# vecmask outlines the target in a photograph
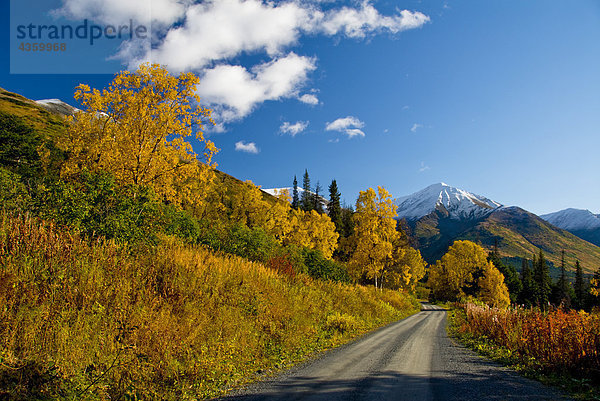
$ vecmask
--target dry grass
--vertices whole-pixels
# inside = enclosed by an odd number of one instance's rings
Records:
[[[156,248],[133,253],[109,241],[99,240],[90,243],[47,222],[1,214],[0,219],[0,399],[188,399],[206,398],[220,394],[228,387],[249,380],[256,372],[296,362],[317,351],[334,346],[366,331],[413,313],[418,309],[413,299],[401,293],[313,280],[303,275],[293,277],[236,257],[217,255],[203,248],[185,246],[167,238]],[[336,328],[342,322],[343,330]]]

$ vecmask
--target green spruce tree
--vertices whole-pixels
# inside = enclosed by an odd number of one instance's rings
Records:
[[[533,273],[537,291],[536,292],[536,303],[541,309],[546,310],[549,304],[552,287],[552,281],[549,275],[549,270],[543,251],[540,249]]]
[[[324,209],[321,195],[322,189],[320,182],[317,181],[317,182],[313,196],[313,209],[319,213],[322,214],[324,213]]]
[[[296,175],[294,175],[293,186],[292,204],[292,208],[297,209],[299,208],[300,201],[299,200],[298,188],[298,184]]]
[[[300,205],[302,210],[309,211],[313,210],[314,206],[314,202],[312,198],[311,186],[310,182],[310,178],[307,170],[306,169],[303,178],[303,191],[301,197]]]
[[[334,178],[329,186],[329,195],[328,214],[330,218],[336,226],[336,230],[339,234],[341,231],[341,224],[342,226],[341,217],[341,206],[340,201],[341,195],[338,189],[336,180]]]
[[[529,260],[523,257],[522,262],[521,275],[522,289],[519,296],[519,303],[527,307],[532,307],[535,303],[535,295],[537,291],[534,279],[532,269],[531,271]]]
[[[522,288],[522,284],[520,279],[514,266],[504,264],[501,259],[498,252],[497,241],[493,251],[488,254],[488,261],[492,262],[497,269],[503,274],[504,278],[504,282],[508,288],[511,301],[511,303],[516,303],[521,292]]]
[[[564,250],[562,250],[561,255],[561,273],[557,282],[554,293],[553,301],[556,306],[561,305],[566,308],[570,308],[571,304],[570,284],[566,275],[565,254]]]

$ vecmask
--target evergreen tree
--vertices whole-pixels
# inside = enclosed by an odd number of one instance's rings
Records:
[[[549,269],[547,264],[542,250],[540,249],[538,257],[536,262],[534,266],[534,270],[533,274],[536,285],[536,302],[541,309],[546,309],[550,299],[552,282],[549,273]]]
[[[306,169],[303,178],[303,192],[301,196],[301,200],[300,203],[301,209],[305,211],[309,211],[313,210],[314,206],[312,196],[310,180],[309,175]]]
[[[341,231],[341,224],[342,226],[341,217],[341,208],[340,201],[341,195],[338,189],[336,180],[334,179],[329,186],[329,198],[328,213],[330,218],[336,226],[336,230],[339,234]]]
[[[354,230],[354,223],[352,217],[354,213],[352,206],[348,206],[344,205],[341,210],[341,226],[340,235],[345,238],[349,237],[353,234]]]
[[[527,307],[529,307],[535,304],[535,299],[536,287],[534,279],[532,270],[531,270],[529,261],[525,258],[522,258],[522,264],[521,275],[522,289],[519,296],[519,302]]]
[[[293,186],[292,206],[292,208],[297,209],[299,208],[299,203],[300,203],[299,199],[298,188],[298,184],[297,180],[296,175],[294,175]]]
[[[566,276],[565,255],[564,250],[562,250],[561,255],[561,273],[556,286],[555,294],[553,302],[557,305],[562,305],[565,307],[570,307],[571,303],[570,290],[570,286],[568,280]]]
[[[504,282],[509,290],[510,298],[511,302],[514,303],[518,302],[518,297],[521,292],[522,288],[522,284],[520,279],[514,266],[504,264],[501,259],[498,252],[497,241],[496,242],[494,249],[488,256],[488,260],[504,275]]]
[[[585,290],[584,285],[583,274],[581,266],[578,259],[576,262],[576,266],[575,289],[574,287],[575,295],[575,301],[574,305],[576,309],[581,309],[585,307]]]
[[[318,181],[315,188],[315,192],[313,196],[313,209],[319,213],[319,214],[323,214],[324,212],[323,203],[321,197],[322,188],[319,182]]]

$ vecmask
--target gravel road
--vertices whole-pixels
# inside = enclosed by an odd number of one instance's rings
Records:
[[[438,400],[442,401],[465,400],[568,400],[565,396],[539,383],[526,379],[479,356],[452,341],[446,334],[446,311],[433,305],[423,304],[421,312],[406,319],[389,325],[346,345],[327,352],[318,358],[298,366],[269,380],[254,384],[228,396],[224,400],[240,400],[249,401],[266,400],[293,401],[298,400],[323,401],[350,400],[354,401],[395,400]]]

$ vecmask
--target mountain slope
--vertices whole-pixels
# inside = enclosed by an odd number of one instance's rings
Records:
[[[568,231],[577,236],[598,246],[600,246],[600,215],[594,214],[588,210],[568,208],[564,210],[540,216],[541,218],[558,227]]]
[[[537,216],[518,207],[503,207],[499,203],[478,195],[443,184],[435,184],[415,194],[397,199],[399,218],[405,219],[412,236],[424,257],[429,263],[433,263],[442,256],[453,242],[458,239],[467,239],[479,243],[488,250],[492,250],[497,242],[500,255],[520,266],[519,258],[528,257],[542,249],[551,263],[555,265],[559,265],[561,252],[564,248],[568,262],[571,267],[575,259],[579,259],[585,271],[591,272],[600,267],[600,248],[564,230],[554,226]]]

